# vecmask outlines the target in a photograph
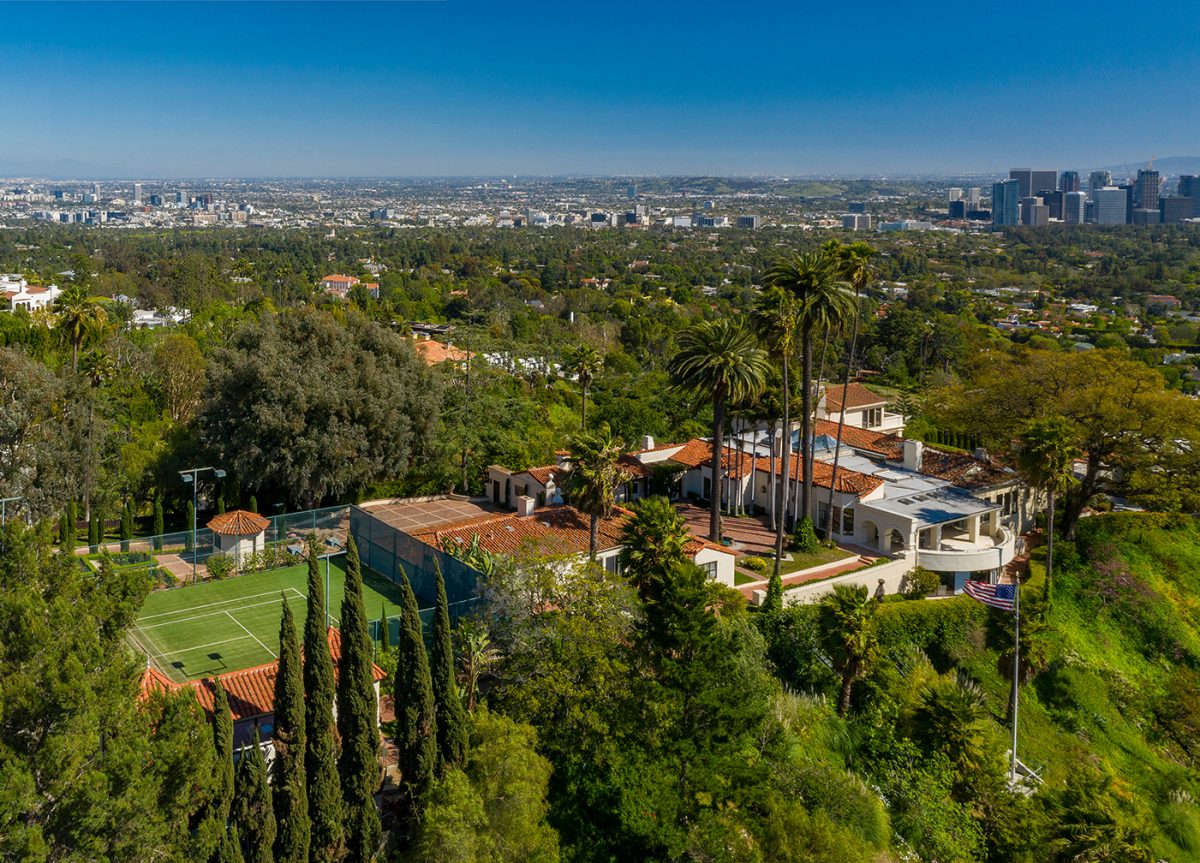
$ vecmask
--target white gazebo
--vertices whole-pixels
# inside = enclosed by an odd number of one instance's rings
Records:
[[[215,551],[232,556],[240,568],[243,556],[261,552],[265,547],[265,532],[271,523],[268,519],[256,513],[238,509],[216,516],[208,522],[207,527],[213,532]]]

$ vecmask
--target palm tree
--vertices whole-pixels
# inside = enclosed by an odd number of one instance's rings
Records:
[[[564,371],[574,375],[577,379],[581,387],[582,396],[581,407],[581,429],[586,431],[586,411],[588,390],[595,377],[601,370],[603,366],[603,358],[596,349],[588,345],[582,345],[569,349],[565,354],[562,366]]]
[[[81,285],[73,285],[62,293],[54,303],[54,312],[59,326],[71,343],[72,347],[72,371],[78,371],[79,352],[86,338],[91,334],[103,328],[107,321],[107,314],[96,298],[88,296]]]
[[[1018,465],[1032,487],[1046,492],[1048,496],[1046,578],[1048,584],[1051,577],[1056,495],[1070,483],[1072,465],[1079,452],[1072,442],[1073,437],[1069,422],[1061,416],[1032,422],[1020,435],[1020,451],[1018,457]]]
[[[634,517],[625,523],[622,536],[622,559],[624,572],[645,600],[658,599],[664,575],[687,560],[686,547],[691,537],[683,518],[665,497],[655,496],[644,499],[637,504]]]
[[[853,310],[853,299],[840,283],[840,260],[826,251],[796,255],[778,262],[767,272],[766,283],[778,286],[792,294],[798,304],[798,325],[802,358],[802,418],[801,441],[805,456],[802,460],[803,477],[798,518],[810,518],[813,474],[811,454],[813,407],[813,388],[812,363],[815,334],[820,330],[833,329],[849,318]]]
[[[772,514],[777,516],[775,523],[775,546],[773,579],[779,578],[785,531],[785,514],[789,476],[791,436],[790,432],[789,361],[795,350],[799,308],[795,296],[780,285],[772,285],[763,291],[754,309],[753,319],[761,339],[771,354],[779,361],[782,378],[782,396],[781,479],[775,494]],[[772,458],[774,454],[774,441],[772,437]]]
[[[83,483],[85,518],[90,521],[91,470],[93,461],[93,438],[95,402],[97,397],[96,390],[117,375],[117,366],[111,356],[102,350],[94,349],[83,356],[83,371],[87,378],[90,388],[88,407],[87,438],[88,453],[84,465],[84,478]]]
[[[978,684],[960,671],[957,675],[940,678],[926,685],[912,718],[913,738],[928,750],[943,752],[955,767],[959,785],[979,770],[985,760],[984,729],[987,716],[982,691]]]
[[[745,401],[764,390],[768,365],[767,355],[758,345],[754,334],[739,320],[723,319],[698,323],[679,334],[677,341],[679,348],[667,367],[674,380],[674,385],[682,391],[711,398],[714,405],[711,471],[711,503],[709,539],[720,542],[720,496],[721,462],[723,453],[725,412],[727,403]]]
[[[593,432],[580,432],[571,442],[571,466],[566,481],[566,491],[573,506],[590,517],[589,536],[589,557],[596,560],[599,521],[610,514],[615,504],[615,491],[624,478],[618,461],[622,453],[622,443],[613,437],[607,424],[602,424]]]
[[[833,592],[823,597],[820,607],[820,630],[822,643],[841,679],[838,709],[839,716],[845,716],[849,708],[852,683],[866,675],[878,654],[879,648],[875,616],[878,603],[869,596],[865,586],[835,585]]]
[[[864,242],[858,242],[839,250],[842,274],[854,288],[854,309],[851,336],[842,383],[844,393],[848,387],[853,366],[860,320],[861,296],[875,276],[875,270],[869,260],[878,252]],[[833,504],[846,411],[842,410],[839,414],[831,479],[827,505],[828,521],[825,537],[828,541],[834,532],[833,517]]]

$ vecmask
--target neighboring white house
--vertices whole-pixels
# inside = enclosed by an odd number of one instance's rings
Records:
[[[324,277],[320,283],[320,287],[324,292],[342,299],[346,299],[351,289],[361,284],[374,298],[379,299],[379,284],[371,282],[363,283],[356,277],[338,274],[332,274]]]
[[[7,301],[9,309],[13,311],[21,309],[31,312],[50,307],[62,292],[56,285],[42,286],[29,285],[25,279],[18,274],[0,274],[0,297]]]
[[[239,509],[215,516],[206,526],[213,532],[216,551],[233,557],[239,569],[245,557],[262,551],[265,546],[265,531],[270,525],[270,520],[258,514]]]
[[[887,410],[887,400],[856,381],[845,386],[831,384],[823,385],[816,411],[816,418],[836,423],[844,416],[844,425],[886,433],[903,434],[905,422],[903,416]]]

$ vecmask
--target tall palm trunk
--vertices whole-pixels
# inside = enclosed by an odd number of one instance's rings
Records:
[[[581,430],[586,432],[586,419],[587,397],[588,387],[587,383],[583,383],[581,387],[582,392],[581,415]]]
[[[783,433],[781,437],[781,478],[776,497],[778,511],[775,530],[774,576],[779,577],[786,520],[786,512],[788,496],[788,482],[790,462],[790,413],[789,368],[788,358],[785,352],[782,359],[783,409]]]
[[[778,519],[776,493],[777,489],[775,432],[777,423],[775,419],[771,419],[768,426],[769,434],[769,490],[770,498],[768,507],[770,516],[772,530],[776,529]]]
[[[1046,582],[1049,589],[1052,575],[1053,553],[1054,529],[1056,494],[1055,490],[1052,485],[1049,490],[1047,529]]]
[[[811,449],[812,425],[812,358],[813,336],[810,328],[803,333],[803,343],[802,376],[803,380],[802,401],[802,451],[807,457]],[[812,458],[806,457],[802,461],[802,486],[800,496],[800,505],[797,517],[797,523],[810,515],[813,478]]]
[[[721,500],[721,482],[722,476],[721,465],[724,440],[725,396],[723,389],[718,389],[714,394],[713,449],[710,465],[711,481],[710,521],[709,538],[712,542],[720,543],[721,514],[720,510]]]
[[[589,559],[594,562],[596,560],[598,551],[598,534],[599,516],[595,514],[590,515],[589,534]]]
[[[844,403],[845,393],[849,383],[853,364],[859,327],[859,319],[860,305],[858,301],[858,293],[856,289],[855,298],[855,311],[851,338],[847,358],[846,367],[843,377],[843,408],[839,415],[839,419],[837,427],[834,458],[827,506],[828,520],[826,532],[826,539],[831,540],[834,532],[833,517],[833,505],[840,455],[840,446],[842,439],[846,412]]]

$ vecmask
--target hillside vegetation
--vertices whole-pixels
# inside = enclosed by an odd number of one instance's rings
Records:
[[[1028,799],[1007,792],[1004,777],[1009,746],[1012,617],[968,599],[886,602],[877,612],[878,658],[871,672],[857,683],[841,749],[847,764],[881,792],[888,805],[897,852],[907,846],[923,860],[1160,860],[1200,860],[1200,790],[1194,763],[1200,751],[1200,634],[1197,629],[1200,588],[1200,527],[1188,516],[1141,513],[1104,515],[1080,521],[1076,541],[1056,544],[1053,580],[1046,582],[1043,548],[1036,550],[1022,594],[1022,676],[1018,750],[1022,762],[1040,773],[1043,781]],[[828,669],[815,659],[821,609],[797,608],[766,624],[771,655],[785,681],[798,688],[834,692]]]

